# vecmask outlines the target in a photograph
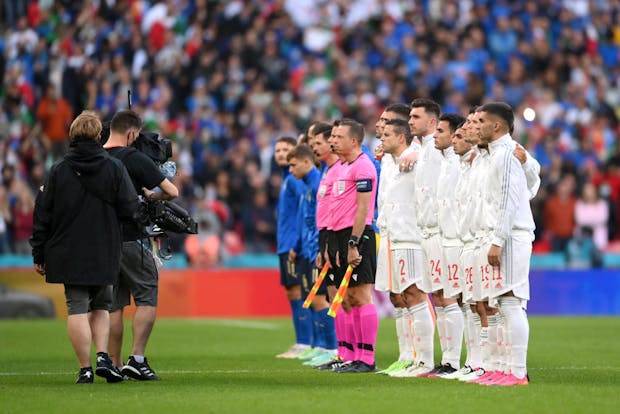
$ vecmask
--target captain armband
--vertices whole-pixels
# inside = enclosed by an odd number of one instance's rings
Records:
[[[372,191],[372,180],[370,179],[360,179],[362,180],[357,180],[356,183],[357,192],[368,192]]]

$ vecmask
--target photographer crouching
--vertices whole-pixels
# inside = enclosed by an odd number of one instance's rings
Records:
[[[77,383],[92,383],[94,378],[90,359],[91,341],[97,353],[97,363],[95,373],[111,382],[122,381],[123,377],[108,356],[108,339],[110,328],[109,311],[112,303],[112,284],[117,282],[120,264],[121,248],[121,232],[119,219],[130,219],[138,209],[138,196],[122,163],[108,156],[100,144],[102,124],[95,112],[83,111],[70,126],[70,146],[66,156],[52,167],[46,180],[37,195],[34,213],[34,228],[31,243],[35,271],[46,277],[46,283],[64,283],[68,312],[67,331],[80,365]]]
[[[150,367],[145,356],[145,349],[155,321],[158,295],[158,271],[152,252],[150,241],[142,224],[135,221],[122,222],[122,256],[118,283],[114,287],[114,298],[110,320],[110,329],[109,350],[111,359],[117,367],[122,366],[123,308],[130,304],[130,294],[134,299],[136,310],[133,319],[132,331],[133,335],[132,352],[122,370],[122,374],[138,380],[156,380],[160,379]],[[127,169],[136,191],[143,194],[147,200],[169,200],[178,197],[178,190],[163,174],[151,158],[130,146],[137,140],[143,125],[139,115],[131,110],[124,110],[115,114],[110,123],[110,135],[104,147],[110,155],[121,160]],[[161,191],[153,191],[157,186]]]

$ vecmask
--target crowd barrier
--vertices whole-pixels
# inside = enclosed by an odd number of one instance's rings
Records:
[[[161,271],[158,316],[163,317],[276,317],[290,315],[290,308],[283,289],[279,284],[279,275],[277,269],[259,269],[178,270],[170,269]],[[537,270],[531,272],[531,300],[528,304],[528,314],[553,315],[620,315],[620,272],[609,269],[587,270]],[[16,289],[30,292],[49,297],[53,300],[59,318],[67,317],[62,284],[45,284],[43,278],[30,269],[19,268],[0,269],[0,283]],[[133,310],[129,307],[127,315],[131,315]]]

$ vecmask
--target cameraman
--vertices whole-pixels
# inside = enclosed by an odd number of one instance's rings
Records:
[[[110,339],[109,344],[110,356],[117,367],[121,366],[123,329],[123,308],[130,304],[130,293],[133,297],[136,307],[132,325],[133,339],[132,352],[127,362],[122,368],[123,375],[140,380],[160,380],[150,367],[145,356],[145,349],[155,321],[158,292],[158,271],[153,257],[150,243],[143,226],[136,222],[123,222],[123,243],[119,284],[114,286],[114,301],[110,318]],[[169,200],[178,197],[178,190],[162,173],[153,161],[146,155],[131,146],[138,137],[142,126],[142,120],[135,111],[125,110],[115,114],[110,123],[110,136],[104,147],[110,155],[121,160],[127,169],[137,193],[143,193],[148,200]],[[158,186],[162,191],[156,192],[151,190]]]
[[[100,144],[102,123],[96,114],[84,110],[70,125],[70,147],[64,158],[53,166],[45,183],[38,192],[34,213],[34,228],[31,243],[35,270],[46,277],[47,283],[63,283],[68,311],[67,330],[81,368],[76,383],[93,383],[93,372],[90,360],[91,341],[97,353],[97,365],[95,373],[106,378],[108,382],[122,381],[122,375],[108,357],[109,312],[112,301],[112,284],[116,282],[120,264],[121,246],[121,231],[119,218],[130,218],[138,208],[138,198],[126,170],[121,162],[108,156]]]

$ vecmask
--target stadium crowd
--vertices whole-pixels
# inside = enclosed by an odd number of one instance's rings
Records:
[[[536,251],[578,251],[587,243],[594,250],[620,250],[620,154],[617,149],[620,109],[620,0],[541,0],[537,1],[435,0],[407,1],[352,0],[346,1],[279,0],[218,2],[203,0],[87,0],[80,3],[66,0],[5,0],[0,5],[2,34],[0,38],[0,164],[3,170],[0,191],[0,252],[29,253],[27,240],[32,231],[33,191],[40,186],[50,165],[67,149],[69,122],[84,109],[96,109],[104,120],[128,106],[127,91],[132,90],[132,107],[145,118],[145,129],[157,130],[174,141],[180,202],[200,221],[200,235],[173,239],[175,251],[185,251],[194,264],[208,267],[230,253],[274,251],[275,240],[275,207],[282,175],[272,159],[275,142],[281,136],[299,136],[312,121],[351,117],[365,124],[366,145],[375,147],[374,125],[386,104],[410,101],[413,96],[431,98],[441,103],[443,111],[466,114],[470,106],[488,101],[507,101],[516,111],[515,136],[541,164],[542,187],[532,203],[537,227]]]

